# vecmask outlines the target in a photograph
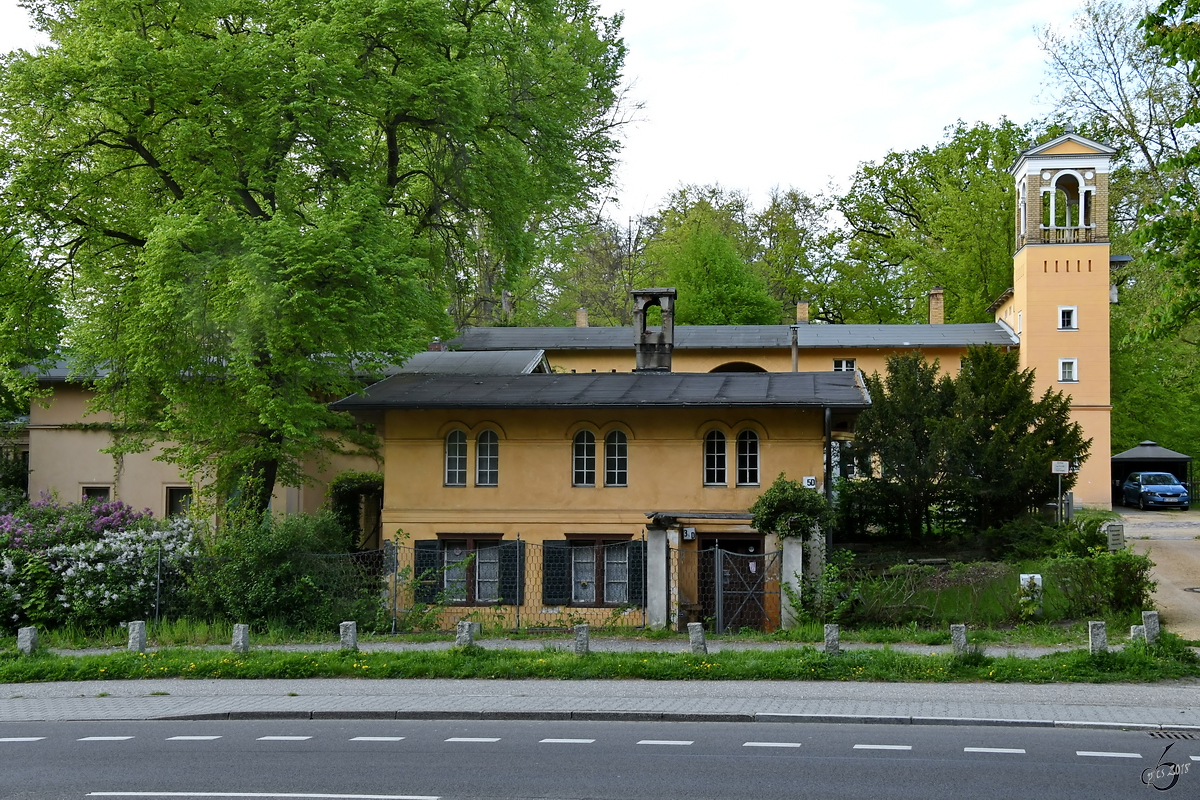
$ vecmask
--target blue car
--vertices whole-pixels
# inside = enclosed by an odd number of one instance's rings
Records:
[[[1144,510],[1151,508],[1179,508],[1186,511],[1190,505],[1189,492],[1173,474],[1161,472],[1138,472],[1130,474],[1123,485],[1122,505],[1126,506],[1135,505]]]

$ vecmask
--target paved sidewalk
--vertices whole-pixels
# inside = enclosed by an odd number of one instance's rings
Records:
[[[170,679],[13,684],[0,687],[0,721],[186,719],[574,719],[699,721],[847,722],[905,724],[968,724],[1078,727],[1171,728],[1200,730],[1200,680],[1134,685],[1051,684],[1047,685],[745,681],[380,680],[376,679],[219,680]]]

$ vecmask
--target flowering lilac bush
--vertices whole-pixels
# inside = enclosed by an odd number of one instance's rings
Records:
[[[118,501],[60,505],[55,499],[44,497],[10,514],[0,516],[0,627],[11,628],[26,621],[49,628],[72,624],[91,629],[152,615],[160,576],[166,586],[183,586],[177,578],[181,563],[197,554],[201,537],[197,522],[184,518],[156,522],[148,511],[139,512]]]

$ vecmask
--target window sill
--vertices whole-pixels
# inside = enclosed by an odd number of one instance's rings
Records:
[[[762,484],[758,483],[740,483],[736,485],[736,488],[760,488]]]
[[[1062,379],[1060,378],[1058,382],[1061,383],[1066,383],[1075,384],[1079,383],[1079,379]]]
[[[1078,327],[1067,328],[1059,327],[1057,330],[1060,332],[1076,332],[1079,330]]]

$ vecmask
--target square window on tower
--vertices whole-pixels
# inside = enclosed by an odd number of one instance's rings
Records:
[[[1058,310],[1059,312],[1059,330],[1078,330],[1078,311],[1076,306],[1060,306]]]

